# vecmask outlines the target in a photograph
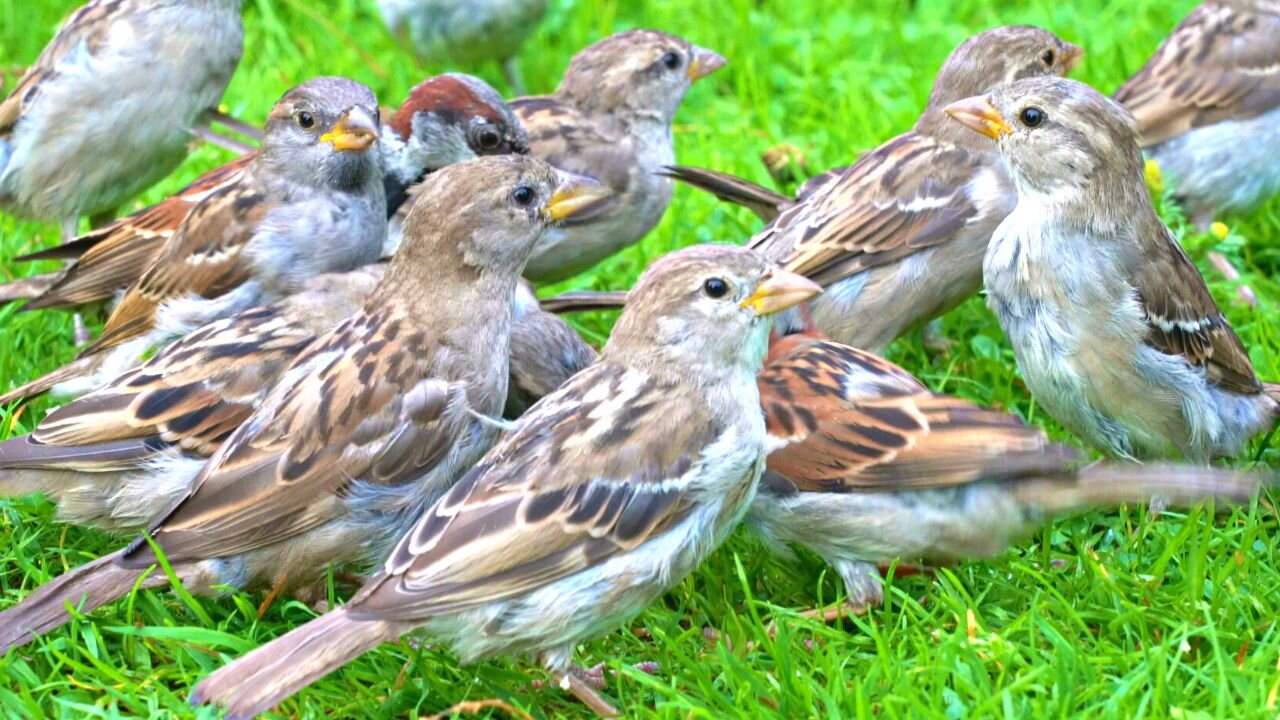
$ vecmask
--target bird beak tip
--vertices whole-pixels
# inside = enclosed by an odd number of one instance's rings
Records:
[[[1002,118],[999,112],[986,97],[976,96],[953,103],[943,109],[946,114],[963,125],[990,138],[997,140],[1013,131]]]

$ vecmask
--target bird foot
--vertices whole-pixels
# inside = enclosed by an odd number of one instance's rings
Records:
[[[922,345],[927,350],[936,354],[947,355],[957,342],[946,337],[942,330],[940,321],[936,319],[925,324],[921,330]]]
[[[562,689],[568,691],[587,707],[601,717],[613,718],[618,716],[618,710],[602,697],[598,690],[604,688],[603,663],[590,669],[585,669],[575,666],[563,675],[559,684]]]

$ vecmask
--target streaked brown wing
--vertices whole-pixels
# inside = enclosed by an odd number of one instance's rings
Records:
[[[834,342],[792,336],[781,341],[789,346],[773,352],[776,357],[758,377],[769,434],[783,446],[768,457],[768,469],[786,480],[799,492],[878,492],[949,487],[983,479],[1020,476],[1039,469],[1055,473],[1076,456],[1073,451],[1051,445],[1040,430],[1029,427],[1010,414],[980,407],[963,400],[932,393],[902,369],[875,356]]]
[[[618,137],[606,137],[601,129],[573,109],[551,96],[518,98],[508,104],[526,130],[531,154],[560,169],[595,179],[608,186],[614,193],[577,212],[563,222],[564,226],[580,225],[606,214],[620,202],[620,196],[630,188],[633,163],[630,142],[620,133]]]
[[[917,133],[907,133],[877,148],[805,200],[789,208],[750,241],[749,246],[825,286],[872,267],[896,261],[949,240],[979,213],[967,194],[967,185],[986,162],[986,158]]]
[[[1137,120],[1141,145],[1147,148],[1195,128],[1226,120],[1250,118],[1280,106],[1280,15],[1256,13],[1217,3],[1205,3],[1197,8],[1180,24],[1141,70],[1116,91],[1115,99],[1131,111]]]
[[[671,389],[636,373],[598,364],[581,373],[525,416],[518,431],[506,437],[412,528],[389,557],[381,578],[367,585],[348,608],[359,617],[419,618],[508,598],[591,567],[639,545],[685,518],[692,507],[686,492],[687,474],[703,450],[724,431],[703,408],[681,400]],[[604,404],[627,409],[621,413],[605,410]]]

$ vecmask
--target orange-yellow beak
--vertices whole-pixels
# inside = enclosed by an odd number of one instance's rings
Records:
[[[764,316],[772,315],[804,302],[822,292],[822,286],[800,275],[781,269],[774,269],[760,284],[753,293],[740,304],[742,309],[751,308],[757,315]]]
[[[1068,74],[1073,71],[1081,62],[1086,52],[1080,47],[1070,43],[1065,43],[1065,48],[1063,52],[1063,61],[1064,75]]]
[[[1012,132],[1011,128],[1007,125],[997,110],[985,96],[974,96],[948,105],[944,110],[949,116],[973,130],[994,139],[998,139],[1004,135]]]
[[[353,107],[343,114],[331,132],[321,135],[320,142],[330,142],[337,151],[363,151],[368,149],[377,141],[379,134],[379,129],[374,118],[361,107]]]
[[[586,209],[607,198],[612,194],[608,187],[589,178],[565,172],[558,172],[559,182],[551,198],[544,207],[543,214],[550,223],[559,222]]]
[[[690,82],[694,82],[713,73],[727,64],[726,58],[710,50],[700,47],[694,47],[692,59],[689,64],[687,72]]]

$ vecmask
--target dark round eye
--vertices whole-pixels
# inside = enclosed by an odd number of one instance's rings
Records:
[[[492,129],[486,129],[481,131],[478,137],[478,142],[480,147],[485,150],[494,150],[501,144],[501,137],[499,133]]]
[[[703,289],[706,295],[714,299],[720,298],[727,294],[729,287],[727,282],[719,278],[712,278],[706,280],[703,285]]]
[[[535,201],[536,197],[536,192],[530,187],[526,185],[519,185],[512,193],[511,197],[513,202],[517,205],[523,207],[527,207]]]
[[[1019,114],[1019,121],[1025,126],[1029,128],[1034,128],[1039,126],[1044,122],[1046,115],[1039,107],[1030,106],[1023,109]]]
[[[294,115],[295,121],[298,126],[304,130],[308,130],[314,127],[315,123],[315,118],[310,112],[303,110],[301,111],[297,111]]]
[[[682,63],[682,59],[680,55],[672,50],[663,55],[661,61],[666,68],[673,70],[679,69]]]
[[[1055,52],[1051,49],[1043,51],[1041,58],[1046,66],[1052,67],[1056,57]]]

